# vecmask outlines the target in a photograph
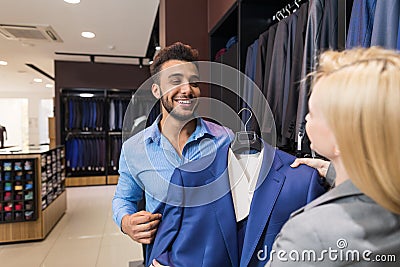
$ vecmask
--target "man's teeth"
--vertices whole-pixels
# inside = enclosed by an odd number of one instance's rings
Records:
[[[178,103],[183,104],[189,104],[192,102],[189,100],[178,100]]]

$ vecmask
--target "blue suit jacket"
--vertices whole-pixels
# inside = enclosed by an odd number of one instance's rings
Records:
[[[171,190],[171,185],[168,194],[168,204],[160,205],[155,212],[161,212],[163,216],[154,243],[148,247],[147,260],[148,265],[155,258],[163,265],[177,266],[264,266],[268,259],[268,255],[276,236],[293,211],[297,210],[325,192],[320,178],[315,170],[303,165],[293,170],[289,165],[294,161],[294,156],[264,145],[264,159],[258,179],[259,183],[253,197],[247,223],[242,255],[238,255],[237,232],[237,226],[229,184],[229,179],[227,171],[229,145],[221,148],[214,159],[207,156],[177,168],[171,178],[171,183],[189,188],[202,186],[215,182],[212,188],[207,188],[206,192],[192,191],[183,188]],[[204,198],[205,195],[219,199],[200,206],[185,207],[196,199]],[[194,169],[200,171],[190,172]]]

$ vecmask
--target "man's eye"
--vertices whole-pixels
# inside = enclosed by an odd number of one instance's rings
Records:
[[[199,84],[196,82],[192,82],[189,84],[193,87],[197,87],[195,88],[199,87]]]
[[[179,85],[181,82],[181,80],[173,80],[172,79],[171,84],[175,85]]]

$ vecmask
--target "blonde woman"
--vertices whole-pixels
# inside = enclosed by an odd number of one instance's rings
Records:
[[[400,152],[400,56],[394,52],[374,47],[367,49],[359,49],[342,52],[326,52],[321,56],[319,68],[315,75],[315,81],[309,104],[309,113],[307,117],[307,131],[314,150],[329,159],[335,167],[336,173],[335,188],[300,210],[294,213],[278,235],[270,252],[270,261],[266,266],[400,266],[400,166],[399,162]]]

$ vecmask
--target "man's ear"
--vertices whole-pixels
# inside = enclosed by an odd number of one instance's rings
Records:
[[[161,90],[158,84],[153,83],[152,86],[152,92],[153,96],[157,99],[160,99],[161,97]]]

